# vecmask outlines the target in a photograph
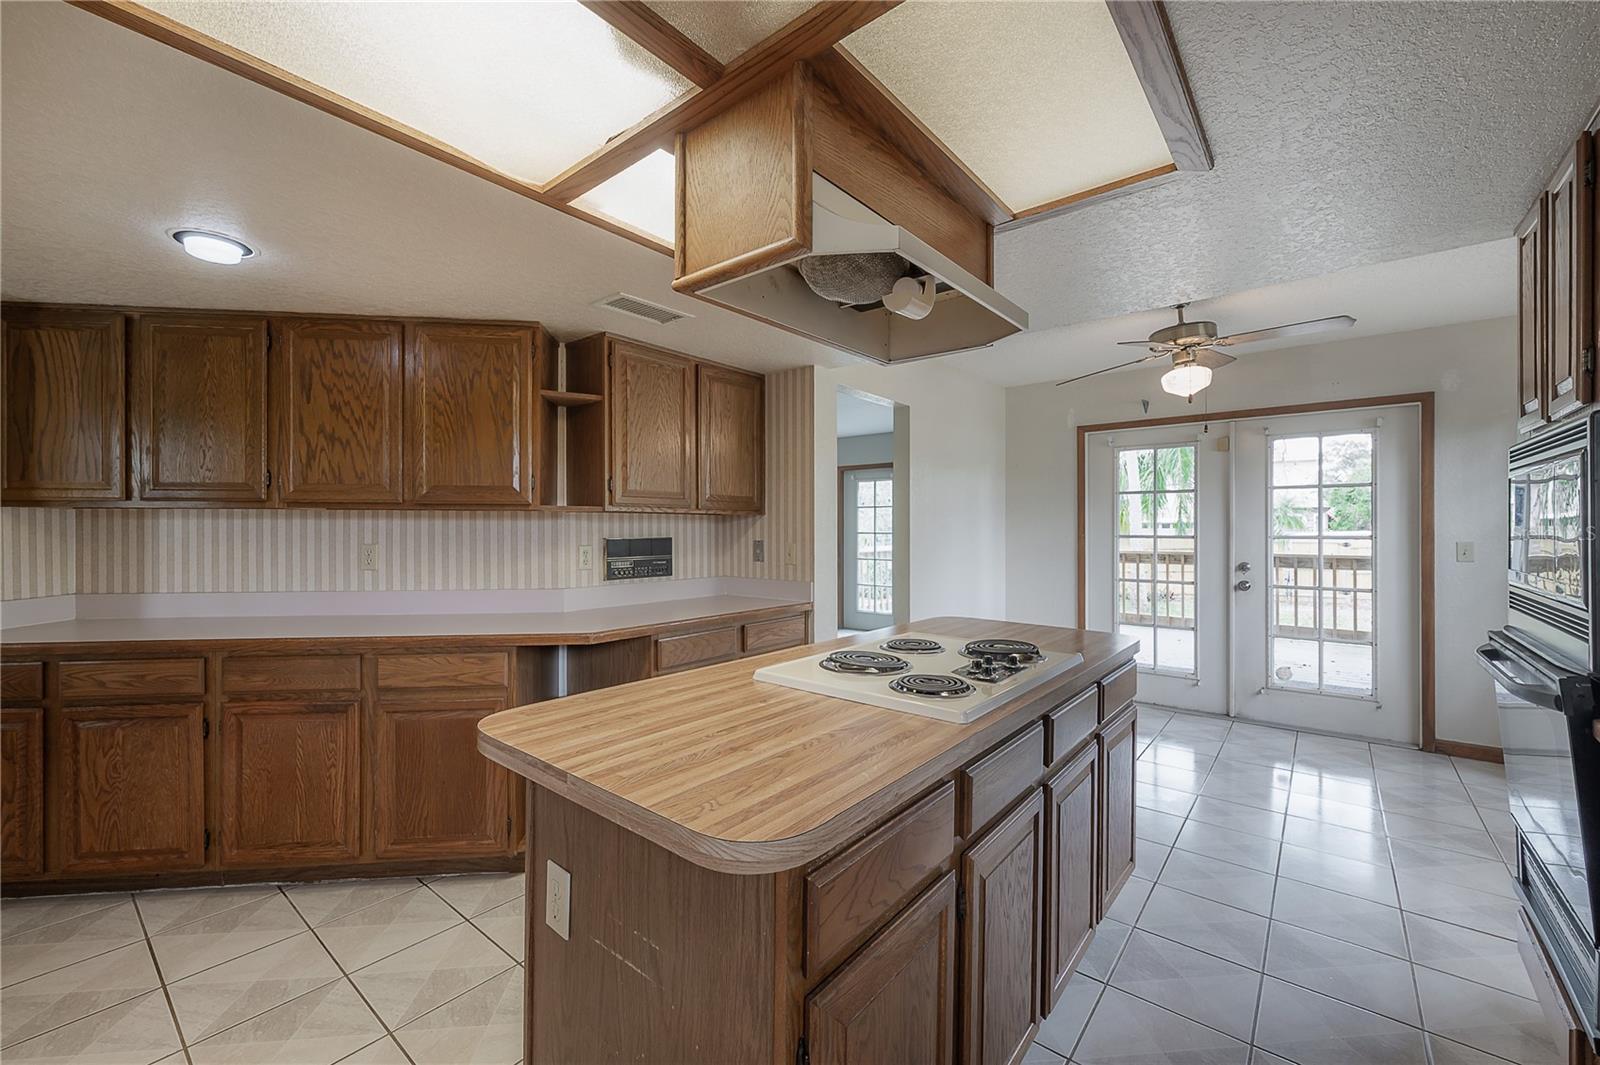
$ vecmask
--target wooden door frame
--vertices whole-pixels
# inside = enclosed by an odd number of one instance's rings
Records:
[[[1078,626],[1083,627],[1086,614],[1086,447],[1089,434],[1187,424],[1241,420],[1408,405],[1419,407],[1419,587],[1420,609],[1420,748],[1431,752],[1440,746],[1436,736],[1435,500],[1434,481],[1434,391],[1356,398],[1079,425],[1076,431],[1077,578],[1076,605]]]
[[[845,550],[843,527],[845,488],[846,473],[871,469],[885,469],[894,472],[894,463],[873,462],[860,464],[838,465],[837,470],[837,499],[838,503],[836,536],[837,544],[838,571],[836,576],[838,607],[838,628],[846,628],[844,621],[845,605],[843,562]]]

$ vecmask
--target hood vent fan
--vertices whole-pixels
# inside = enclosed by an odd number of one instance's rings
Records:
[[[692,316],[687,314],[626,293],[619,293],[596,302],[595,306],[619,312],[637,318],[664,325]]]

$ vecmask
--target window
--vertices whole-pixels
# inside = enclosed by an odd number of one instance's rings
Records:
[[[887,615],[893,612],[892,542],[893,514],[893,483],[891,474],[886,473],[879,479],[862,479],[856,483],[857,533],[857,555],[856,608],[860,613]]]
[[[1271,440],[1269,529],[1272,557],[1268,628],[1269,656],[1268,685],[1278,688],[1360,696],[1374,695],[1375,624],[1374,513],[1375,434],[1363,431],[1277,437]]]
[[[1138,663],[1146,669],[1192,676],[1195,672],[1196,567],[1195,544],[1195,445],[1183,445],[1119,449],[1115,454],[1117,500],[1115,515],[1117,524],[1115,594],[1118,632],[1139,641]]]

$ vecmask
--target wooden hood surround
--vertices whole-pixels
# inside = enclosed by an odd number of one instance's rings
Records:
[[[1027,314],[989,288],[993,273],[993,224],[930,177],[928,168],[897,145],[889,133],[852,100],[861,98],[837,82],[864,74],[836,53],[816,63],[805,61],[676,138],[677,200],[674,288],[884,364],[984,346],[1027,327]],[[920,273],[938,277],[940,294],[930,315],[917,321],[879,307],[842,307],[812,291],[790,265],[809,255],[858,251],[896,251]]]

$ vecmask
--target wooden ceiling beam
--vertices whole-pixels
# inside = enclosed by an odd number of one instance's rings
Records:
[[[901,0],[837,0],[816,5],[724,67],[723,76],[708,87],[689,93],[642,120],[543,186],[544,194],[563,202],[577,198],[657,150],[669,147],[678,132],[692,129],[792,67],[795,62],[810,59],[831,49],[838,42],[896,6]]]
[[[580,0],[586,8],[700,88],[707,88],[721,78],[724,65],[640,0]]]
[[[1215,164],[1162,0],[1108,0],[1107,5],[1172,157],[1174,166],[1180,171],[1210,171]]]

